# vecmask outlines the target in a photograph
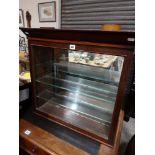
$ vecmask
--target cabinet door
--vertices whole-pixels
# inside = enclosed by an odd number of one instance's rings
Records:
[[[82,50],[82,48],[77,50],[73,50],[65,48],[39,46],[33,45],[32,47],[31,45],[32,59],[33,76],[32,80],[34,88],[34,99],[36,107],[36,110],[56,121],[60,123],[70,127],[77,131],[84,132],[89,135],[104,138],[102,139],[108,140],[111,126],[113,113],[115,105],[118,92],[118,88],[122,71],[124,60],[123,56],[104,53],[104,51],[100,52],[88,50]]]

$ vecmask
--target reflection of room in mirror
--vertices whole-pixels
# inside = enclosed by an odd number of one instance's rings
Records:
[[[97,54],[90,52],[78,51],[74,51],[70,50],[68,51],[69,53],[69,62],[76,63],[78,63],[88,65],[100,67],[106,68],[112,70],[119,71],[121,72],[123,64],[124,58],[119,56],[110,55],[102,54]]]

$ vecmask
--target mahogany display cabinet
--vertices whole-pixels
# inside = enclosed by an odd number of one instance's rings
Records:
[[[28,38],[30,57],[30,64],[32,84],[32,94],[33,98],[34,112],[41,116],[66,127],[72,130],[108,146],[112,146],[116,135],[116,130],[118,123],[119,114],[123,104],[125,95],[130,82],[130,74],[134,57],[134,32],[120,32],[90,31],[68,30],[57,30],[33,28],[32,29],[26,28],[21,28]]]

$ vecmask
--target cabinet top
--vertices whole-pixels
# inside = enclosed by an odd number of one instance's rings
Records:
[[[135,42],[135,32],[115,31],[99,31],[81,30],[67,30],[59,29],[41,28],[20,28],[23,33],[29,38],[35,38],[52,39],[59,40],[78,41],[90,42],[99,43],[116,44],[125,45],[129,45],[134,46]]]

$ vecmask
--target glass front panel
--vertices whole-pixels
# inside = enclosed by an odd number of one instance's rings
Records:
[[[124,58],[119,56],[102,54],[98,54],[93,51],[85,51],[79,50],[79,51],[63,49],[37,46],[33,46],[34,57],[35,65],[35,75],[36,97],[37,109],[62,120],[73,125],[98,135],[108,140],[108,136],[112,119],[112,116],[116,99]]]

